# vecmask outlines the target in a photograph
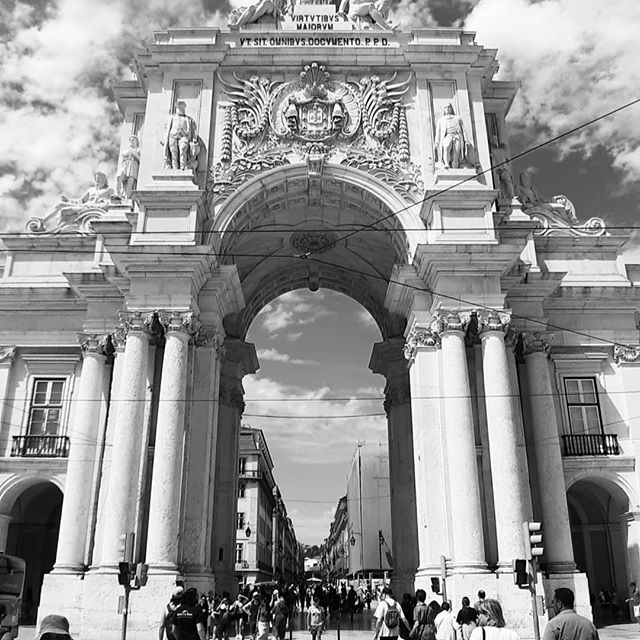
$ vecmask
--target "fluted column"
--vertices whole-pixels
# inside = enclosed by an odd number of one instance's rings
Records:
[[[258,365],[254,345],[236,339],[227,338],[224,343],[224,353],[220,381],[214,492],[214,524],[212,541],[216,587],[216,591],[221,592],[227,590],[233,595],[237,590],[237,582],[235,578],[234,561],[237,503],[239,434],[244,405],[242,379],[246,374],[256,372]]]
[[[57,556],[54,573],[77,573],[85,570],[87,540],[89,533],[92,494],[91,490],[99,448],[98,440],[100,423],[103,407],[103,396],[107,372],[105,350],[107,336],[83,333],[79,337],[83,353],[83,364],[75,406],[75,410],[68,434],[70,439],[70,447],[63,500],[57,549]]]
[[[525,477],[527,470],[521,463],[518,447],[520,442],[518,421],[515,414],[512,400],[513,388],[510,378],[505,341],[505,332],[510,318],[507,313],[491,313],[481,315],[480,327],[482,344],[482,360],[488,435],[495,511],[499,569],[512,571],[512,559],[524,557],[524,543],[521,524],[529,517],[528,500],[523,489],[529,484]]]
[[[573,572],[575,568],[560,444],[560,433],[554,398],[556,392],[548,359],[549,345],[542,334],[523,335],[525,363],[532,425],[531,431],[540,501],[544,526],[545,548],[545,562],[548,571],[556,573]]]
[[[451,515],[451,536],[453,544],[452,571],[467,573],[486,570],[482,518],[476,455],[476,448],[465,342],[465,330],[470,314],[454,312],[438,314],[438,328],[440,332],[442,352],[442,376],[444,383],[444,398],[445,428],[448,487],[447,499]]]
[[[408,368],[403,352],[405,342],[403,338],[391,338],[374,346],[370,367],[373,372],[385,375],[386,379],[384,408],[387,414],[389,459],[391,520],[393,559],[393,572],[394,590],[398,592],[413,591],[415,574],[418,564],[418,557],[416,513],[416,498],[412,426],[411,397]]]
[[[409,332],[404,351],[409,367],[411,394],[412,432],[413,440],[419,570],[426,577],[440,574],[440,556],[448,550],[445,494],[441,417],[441,382],[438,373],[440,366],[440,337],[428,326],[415,325]]]
[[[159,398],[151,487],[146,560],[152,572],[176,571],[178,559],[178,542],[180,519],[180,502],[184,445],[184,427],[189,339],[199,327],[192,312],[182,312],[160,311],[157,318],[165,329],[165,342]]]
[[[120,315],[126,331],[126,342],[118,396],[117,417],[115,424],[108,488],[105,507],[101,565],[105,567],[114,568],[121,559],[120,536],[134,530],[138,505],[138,487],[141,452],[151,326],[153,319],[153,313],[127,312]]]

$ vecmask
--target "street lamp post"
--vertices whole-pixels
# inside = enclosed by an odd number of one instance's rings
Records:
[[[383,530],[379,530],[379,534],[378,538],[379,544],[379,566],[381,572],[382,570],[382,546],[384,542],[384,537],[382,531]]]

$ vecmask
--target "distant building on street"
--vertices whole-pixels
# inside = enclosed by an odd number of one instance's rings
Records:
[[[243,426],[241,430],[238,463],[238,507],[236,522],[235,572],[240,585],[283,579],[290,582],[302,575],[304,568],[301,546],[296,538],[294,528],[273,476],[273,462],[262,430]]]
[[[373,575],[379,576],[393,568],[390,499],[389,468],[389,459],[386,445],[358,445],[352,459],[347,480],[347,494],[339,500],[329,534],[325,542],[325,560],[329,578],[336,579]]]

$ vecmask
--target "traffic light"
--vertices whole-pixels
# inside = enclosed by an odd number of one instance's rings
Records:
[[[146,586],[148,578],[148,565],[144,563],[137,563],[136,567],[135,582],[135,587],[141,587]]]
[[[523,534],[526,559],[531,560],[543,555],[544,550],[542,546],[542,540],[541,523],[537,522],[523,522]]]
[[[529,584],[529,577],[527,569],[527,563],[526,559],[514,559],[512,563],[514,579],[514,583],[520,588],[528,588]]]
[[[436,577],[431,577],[431,588],[432,592],[436,594],[440,594],[440,579]]]
[[[118,583],[123,586],[130,586],[130,566],[128,562],[119,562],[118,565],[119,570],[118,573]]]

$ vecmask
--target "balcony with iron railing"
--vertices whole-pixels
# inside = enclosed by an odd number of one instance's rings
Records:
[[[260,470],[250,469],[239,470],[239,477],[243,479],[262,479],[264,473]]]
[[[572,435],[562,435],[563,445],[563,456],[569,457],[576,456],[608,456],[621,454],[617,434],[572,434]]]
[[[68,457],[70,444],[68,436],[48,435],[23,435],[21,436],[13,436],[11,452],[11,457],[57,458]]]

